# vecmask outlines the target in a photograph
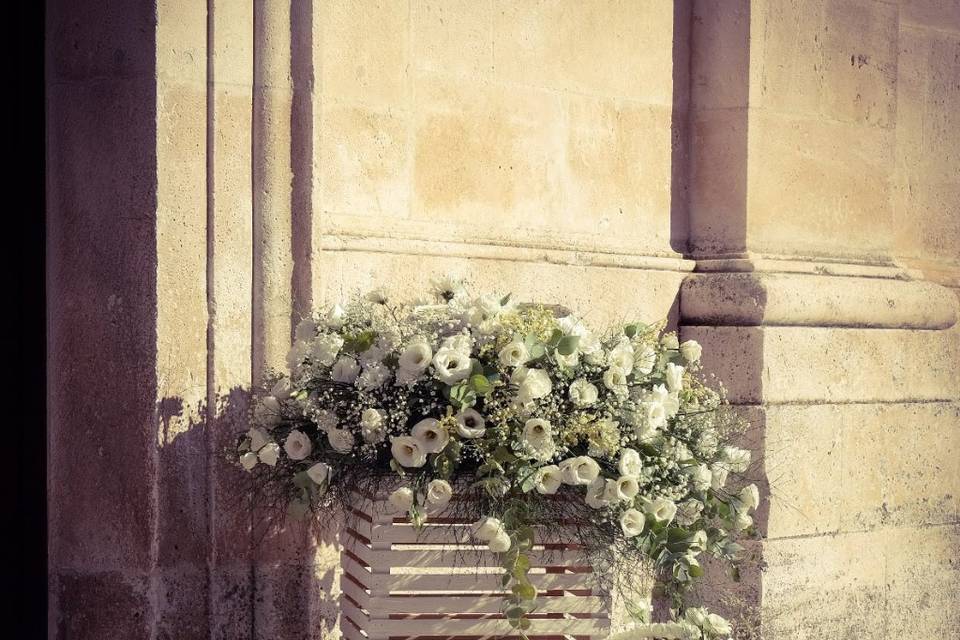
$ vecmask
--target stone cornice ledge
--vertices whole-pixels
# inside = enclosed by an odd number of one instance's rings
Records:
[[[864,272],[857,275],[823,275],[816,272],[779,272],[747,271],[694,273],[685,279],[681,288],[680,311],[683,325],[738,326],[790,326],[917,329],[936,330],[948,329],[956,323],[958,315],[958,298],[952,291],[935,283],[910,279],[906,273],[884,268],[875,272],[864,266]]]

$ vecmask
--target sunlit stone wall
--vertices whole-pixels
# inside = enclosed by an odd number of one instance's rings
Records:
[[[294,528],[254,546],[236,472],[221,457],[244,418],[243,388],[283,361],[293,322],[310,309],[377,285],[407,296],[444,273],[529,300],[556,302],[584,311],[591,321],[664,318],[704,344],[707,366],[721,374],[753,427],[747,436],[765,494],[753,550],[767,568],[745,570],[735,607],[754,608],[764,637],[948,638],[959,628],[960,356],[956,292],[960,286],[960,10],[952,0],[918,2],[753,0],[592,2],[410,1],[184,2],[50,2],[48,13],[49,350],[50,638],[326,638],[336,633],[336,525],[318,537]]]

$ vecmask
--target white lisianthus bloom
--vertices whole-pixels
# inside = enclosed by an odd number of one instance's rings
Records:
[[[292,384],[288,376],[281,376],[273,386],[271,390],[271,395],[280,401],[284,401],[290,398],[292,391]]]
[[[433,355],[430,345],[425,340],[418,340],[407,345],[402,352],[398,360],[397,382],[401,384],[407,384],[417,379],[422,372],[429,366]]]
[[[488,543],[488,548],[491,552],[498,553],[503,553],[509,550],[511,546],[511,538],[505,531],[501,531],[493,538]]]
[[[336,359],[344,343],[343,338],[335,334],[324,334],[315,339],[311,347],[310,355],[312,360],[317,363],[327,366],[332,366]]]
[[[461,332],[451,336],[444,338],[441,344],[441,349],[450,349],[461,353],[469,357],[473,347],[474,340],[470,334]]]
[[[632,501],[639,492],[639,484],[635,476],[621,476],[615,483],[615,495],[618,500],[625,501]]]
[[[501,304],[501,299],[488,294],[486,294],[474,300],[466,310],[463,319],[481,332],[485,333],[494,328],[493,320],[504,311],[511,307],[510,303],[506,307]]]
[[[649,375],[653,370],[657,360],[657,355],[655,350],[651,346],[646,346],[635,352],[634,362],[635,372],[644,375]]]
[[[325,463],[319,462],[307,469],[306,474],[315,484],[320,485],[327,483],[331,479],[332,473],[331,467]]]
[[[696,608],[690,608],[685,611],[683,619],[688,622],[702,628],[706,622],[706,620],[708,613],[706,609],[701,607]]]
[[[411,436],[398,436],[391,439],[391,452],[393,457],[401,466],[414,468],[423,466],[426,462],[426,453],[417,439]]]
[[[536,473],[536,483],[535,487],[538,493],[546,495],[554,495],[562,484],[562,478],[560,468],[556,465],[548,465],[538,469]]]
[[[364,390],[371,390],[378,389],[389,380],[391,373],[388,367],[379,363],[371,363],[373,364],[364,365],[363,370],[358,379],[357,383],[360,388]]]
[[[441,509],[449,503],[453,494],[453,490],[451,486],[447,481],[440,479],[434,479],[428,485],[426,495],[427,504],[437,509]]]
[[[413,506],[414,500],[414,493],[410,487],[400,487],[391,493],[387,500],[396,512],[406,512]]]
[[[629,340],[624,339],[613,348],[610,352],[607,359],[608,364],[612,367],[617,367],[622,370],[626,377],[632,372],[634,365],[634,350]]]
[[[666,426],[667,422],[667,416],[666,411],[662,403],[646,401],[642,405],[644,421],[644,426],[649,427],[651,433]]]
[[[659,498],[649,502],[645,505],[647,513],[660,522],[668,523],[672,521],[676,514],[677,510],[676,504],[672,501],[665,498]]]
[[[350,431],[346,429],[328,429],[327,435],[330,446],[339,453],[344,454],[349,453],[352,449],[354,445],[354,437]]]
[[[741,511],[736,511],[733,521],[733,528],[736,533],[739,533],[748,528],[754,523],[752,517],[745,512]]]
[[[240,457],[240,462],[243,468],[248,471],[252,470],[258,462],[258,458],[257,453],[252,451],[248,451]]]
[[[281,421],[281,405],[277,398],[271,395],[262,398],[256,406],[254,410],[254,418],[257,423],[261,424],[269,429],[278,425]]]
[[[710,466],[712,478],[711,483],[711,487],[714,491],[718,491],[724,488],[728,477],[729,470],[724,463],[716,463]]]
[[[660,342],[663,347],[667,349],[675,350],[679,349],[679,342],[676,333],[669,333],[664,335],[663,335]]]
[[[681,355],[686,362],[692,364],[698,361],[702,354],[702,347],[696,340],[687,340],[680,344],[679,348]]]
[[[340,328],[343,324],[345,314],[345,310],[338,304],[333,304],[323,318],[324,323],[328,328],[336,330]]]
[[[721,458],[727,465],[730,471],[737,473],[745,473],[749,467],[751,458],[751,451],[730,446],[725,446],[721,452]]]
[[[698,520],[704,507],[703,503],[697,500],[689,499],[678,505],[676,519],[678,523],[683,526],[689,526]]]
[[[438,453],[443,450],[449,441],[449,434],[445,428],[441,427],[438,420],[431,418],[427,418],[416,423],[411,431],[411,435],[418,441],[422,450],[427,453]]]
[[[433,358],[433,364],[437,375],[440,380],[449,385],[453,385],[465,379],[469,376],[472,365],[469,355],[459,350],[446,347],[441,347],[437,352]]]
[[[600,472],[600,468],[597,462],[588,456],[579,456],[562,461],[559,465],[564,483],[571,485],[584,486],[588,486],[598,478]]]
[[[511,377],[511,383],[519,386],[518,399],[521,403],[526,403],[544,397],[550,393],[552,389],[552,382],[549,375],[546,371],[539,369],[530,369],[523,367],[518,367]]]
[[[677,414],[680,406],[678,394],[669,392],[664,385],[655,385],[650,391],[645,394],[644,401],[651,402],[660,403],[663,407],[667,418],[671,418]]]
[[[256,452],[270,442],[269,434],[265,429],[259,428],[251,428],[246,435],[250,438],[250,450]]]
[[[574,405],[579,407],[592,405],[598,398],[598,391],[597,387],[585,379],[579,377],[569,386],[569,396]]]
[[[687,468],[686,472],[690,476],[692,485],[696,491],[705,491],[711,487],[712,479],[712,474],[709,468],[706,464],[700,464],[695,466]]]
[[[575,351],[567,356],[557,353],[553,354],[557,363],[561,368],[569,370],[579,367],[580,355],[579,351]]]
[[[597,354],[599,354],[601,363],[603,358],[602,346],[598,337],[588,330],[584,324],[578,319],[573,316],[568,316],[558,319],[558,325],[561,331],[566,335],[578,336],[580,338],[577,347],[577,351],[587,357],[591,364],[597,364],[596,359]]]
[[[257,454],[260,462],[272,467],[276,465],[279,458],[280,448],[277,443],[271,442],[261,448]]]
[[[642,462],[639,453],[635,450],[631,448],[622,448],[618,464],[618,468],[620,475],[638,477],[642,470]]]
[[[499,361],[501,365],[508,367],[514,367],[522,365],[529,359],[529,352],[523,342],[519,340],[513,340],[502,349],[499,353]]]
[[[360,373],[360,367],[354,358],[347,356],[341,356],[334,365],[331,372],[331,377],[334,381],[351,384],[355,382]]]
[[[620,524],[623,532],[626,537],[633,537],[642,533],[645,525],[645,517],[641,512],[633,508],[629,508],[620,516]]]
[[[665,376],[667,389],[671,392],[677,392],[681,390],[683,385],[683,375],[685,371],[684,367],[672,363],[668,363],[665,368]]]
[[[286,364],[291,371],[296,370],[303,362],[310,352],[310,343],[304,340],[297,340],[288,352],[286,358]]]
[[[730,624],[727,620],[715,613],[709,613],[706,617],[706,622],[702,625],[702,629],[709,634],[716,636],[729,636],[732,632],[732,628]]]
[[[474,537],[481,541],[486,542],[492,539],[502,532],[504,532],[503,524],[499,519],[487,516],[479,520],[471,526],[471,532]]]
[[[457,415],[457,432],[462,438],[471,439],[482,437],[485,433],[485,421],[481,414],[472,408],[469,408],[464,410]]]
[[[606,480],[602,477],[597,477],[587,488],[585,496],[585,503],[593,509],[601,509],[609,506],[609,501],[606,497]]]
[[[546,462],[554,456],[556,448],[552,435],[552,429],[549,421],[543,419],[535,418],[526,421],[521,438],[521,443],[526,450],[537,459]]]
[[[292,430],[288,435],[284,443],[284,450],[289,458],[293,460],[302,460],[306,458],[312,450],[312,443],[309,437],[299,430]]]
[[[385,430],[383,422],[383,414],[376,409],[368,408],[363,411],[361,415],[361,434],[365,442],[372,444],[376,444],[383,441],[385,437]]]
[[[307,317],[300,320],[297,325],[294,332],[295,340],[308,342],[317,336],[317,324],[311,317]]]
[[[755,484],[750,484],[742,488],[737,497],[739,501],[746,510],[754,510],[759,506],[760,502],[759,490]]]
[[[617,366],[610,366],[604,374],[603,377],[604,384],[609,390],[622,397],[627,395],[628,391],[627,382],[627,375],[624,370]]]

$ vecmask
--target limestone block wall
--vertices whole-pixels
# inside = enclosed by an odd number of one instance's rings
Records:
[[[246,388],[269,368],[282,365],[292,327],[306,311],[376,285],[406,296],[442,274],[587,312],[592,321],[665,318],[696,339],[753,426],[748,436],[765,496],[755,550],[766,570],[748,572],[738,589],[757,610],[763,637],[947,638],[960,627],[960,512],[960,345],[956,291],[960,290],[959,15],[953,0],[893,3],[870,0],[557,1],[369,0],[86,2],[48,0],[49,402],[50,638],[336,638],[336,525],[321,535],[292,527],[257,546],[241,491],[243,475],[223,462],[223,451],[244,421]]]

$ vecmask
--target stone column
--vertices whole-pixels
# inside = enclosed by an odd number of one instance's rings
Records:
[[[702,2],[694,4],[691,47],[691,245],[698,272],[685,281],[681,294],[682,336],[703,342],[706,366],[728,383],[730,398],[753,424],[745,439],[757,454],[754,472],[766,494],[757,519],[760,539],[755,547],[766,570],[749,575],[744,592],[757,607],[764,638],[831,637],[940,637],[959,627],[955,597],[960,579],[954,560],[960,544],[956,497],[960,488],[960,388],[956,373],[960,355],[956,296],[897,262],[895,206],[892,196],[901,127],[897,105],[913,101],[897,82],[900,56],[901,10],[895,5],[871,2]],[[921,156],[940,170],[959,174],[955,156],[930,146]],[[901,205],[926,224],[924,211],[909,201]],[[957,88],[942,88],[951,104]],[[941,105],[927,103],[928,112],[941,113]],[[957,235],[946,241],[956,255]]]

